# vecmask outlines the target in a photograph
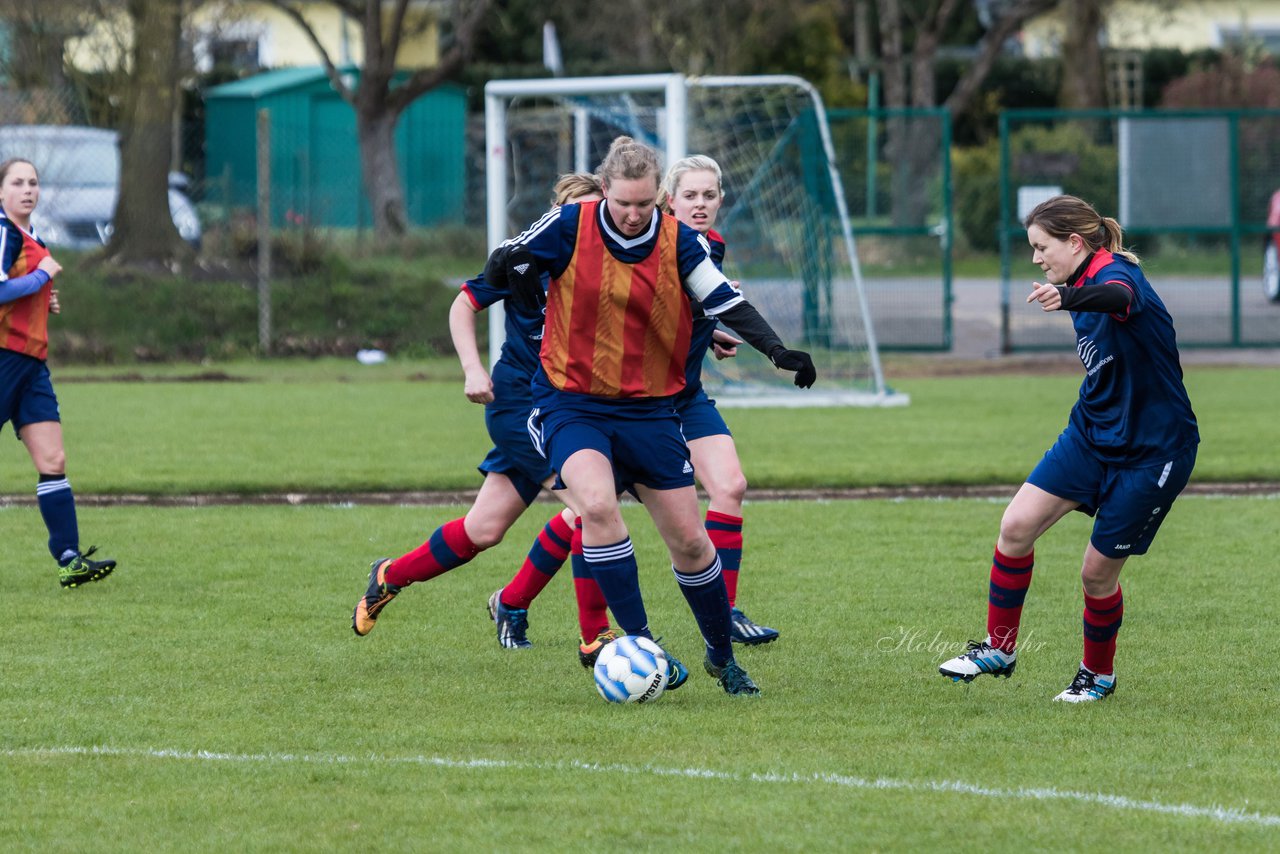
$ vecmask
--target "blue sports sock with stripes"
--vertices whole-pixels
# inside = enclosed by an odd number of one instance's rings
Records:
[[[719,556],[717,554],[708,566],[699,572],[692,574],[681,573],[673,566],[673,571],[698,625],[707,648],[708,657],[714,665],[721,667],[733,659],[731,639],[731,618],[730,607]]]
[[[51,555],[62,565],[69,563],[79,552],[78,526],[73,493],[65,474],[40,474],[36,492],[39,509],[49,533],[48,545]]]
[[[625,634],[652,638],[638,580],[638,568],[631,539],[628,537],[618,543],[602,546],[583,546],[583,558],[603,592],[609,608]]]

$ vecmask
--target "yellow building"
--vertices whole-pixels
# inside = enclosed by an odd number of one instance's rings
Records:
[[[234,2],[230,0],[210,0],[196,7],[185,24],[197,71],[207,71],[222,64],[242,71],[320,65],[320,52],[302,27],[281,9],[264,2]],[[337,65],[364,63],[361,21],[343,14],[328,2],[304,2],[303,15],[329,58]],[[128,22],[123,17],[115,22],[96,22],[87,35],[67,42],[67,63],[86,72],[122,67],[121,58],[130,42]],[[438,63],[438,28],[429,4],[420,0],[411,0],[396,64],[402,68],[430,67]],[[389,22],[392,4],[384,1],[384,15]]]
[[[1178,0],[1174,2],[1151,0],[1116,0],[1107,11],[1104,32],[1104,46],[1121,50],[1140,50],[1166,48],[1189,52],[1208,48],[1219,49],[1244,43],[1263,47],[1274,56],[1280,56],[1280,3],[1275,0]],[[1034,58],[1060,55],[1064,26],[1063,3],[1056,10],[1029,23],[1023,33],[1025,54]]]

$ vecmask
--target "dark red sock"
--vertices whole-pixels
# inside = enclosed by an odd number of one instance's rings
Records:
[[[1021,613],[1025,597],[1031,581],[1034,562],[1034,550],[1025,556],[1015,557],[1005,556],[996,548],[991,569],[987,629],[992,645],[1006,652],[1011,652],[1015,648]]]
[[[735,607],[739,575],[743,546],[743,518],[715,511],[708,510],[704,525],[721,561],[722,572],[731,608]]]
[[[503,604],[511,608],[527,608],[561,568],[569,555],[573,531],[558,511],[547,523],[536,539],[517,574],[503,590],[500,597]]]
[[[582,523],[580,517],[576,522],[571,541],[571,562],[581,635],[584,643],[591,643],[601,633],[609,629],[609,620],[607,602],[602,591],[591,572],[583,556],[582,537]]]
[[[468,562],[483,550],[469,539],[464,526],[464,519],[460,518],[443,525],[434,532],[428,540],[416,549],[394,560],[385,572],[386,583],[399,587],[403,587],[416,582],[428,580]]]
[[[1108,675],[1113,673],[1117,633],[1122,623],[1123,611],[1122,590],[1118,587],[1115,593],[1107,597],[1095,598],[1085,594],[1084,599],[1083,625],[1084,647],[1083,663],[1086,668],[1098,674]]]

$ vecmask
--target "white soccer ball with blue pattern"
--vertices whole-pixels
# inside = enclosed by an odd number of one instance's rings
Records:
[[[668,683],[669,663],[663,650],[652,640],[636,636],[622,636],[606,645],[600,652],[593,669],[597,690],[604,699],[616,703],[641,703],[652,702],[661,696]]]

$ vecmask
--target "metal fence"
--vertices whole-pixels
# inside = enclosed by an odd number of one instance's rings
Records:
[[[1019,311],[1020,298],[1034,277],[1021,220],[1037,202],[1060,191],[1079,196],[1122,224],[1127,241],[1144,260],[1144,269],[1174,318],[1180,345],[1191,347],[1280,347],[1280,306],[1267,301],[1262,289],[1262,260],[1269,198],[1280,186],[1280,110],[1114,111],[1010,110],[1000,116],[1001,349],[1006,352],[1071,346],[1073,329],[1038,311]]]
[[[835,109],[827,112],[852,221],[870,309],[880,347],[885,350],[949,350],[952,345],[952,280],[953,222],[950,113],[944,109]]]

